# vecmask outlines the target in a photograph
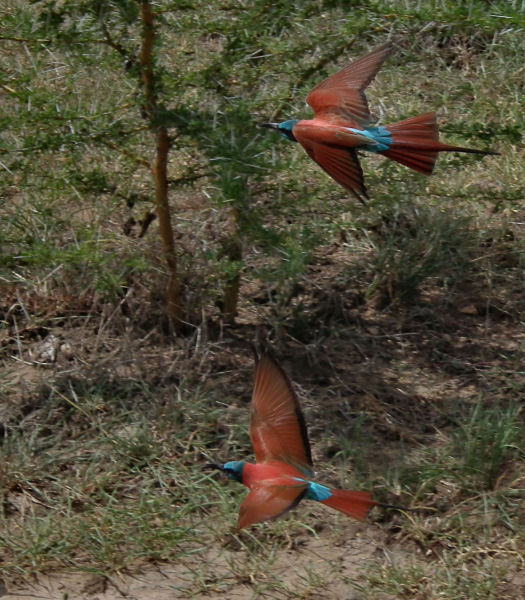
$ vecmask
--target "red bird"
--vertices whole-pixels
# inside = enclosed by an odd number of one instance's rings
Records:
[[[250,435],[256,458],[255,464],[243,461],[231,461],[221,465],[212,463],[206,466],[224,471],[230,478],[242,483],[251,490],[240,506],[238,522],[239,529],[255,523],[277,518],[296,506],[304,498],[318,501],[359,520],[364,519],[369,509],[378,503],[372,500],[370,493],[359,491],[344,491],[329,488],[312,481],[313,473],[312,460],[305,422],[296,396],[287,377],[277,364],[267,356],[263,356],[256,364],[255,378],[251,409]]]
[[[288,120],[281,123],[266,123],[261,126],[276,129],[285,137],[302,145],[310,157],[316,162],[337,182],[364,203],[364,199],[368,197],[357,152],[361,150],[381,154],[427,176],[431,174],[439,152],[450,151],[483,154],[498,154],[491,152],[454,146],[439,142],[435,113],[431,112],[404,120],[388,126],[370,127],[371,118],[364,91],[374,78],[384,61],[393,51],[391,43],[386,43],[318,84],[307,96],[306,101],[314,109],[314,118],[310,120]]]

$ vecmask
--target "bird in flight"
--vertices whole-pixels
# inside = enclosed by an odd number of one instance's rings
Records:
[[[252,524],[277,518],[296,506],[303,498],[320,502],[359,520],[364,519],[369,509],[378,503],[371,498],[371,493],[364,491],[350,491],[333,489],[312,481],[314,475],[310,448],[305,422],[298,400],[286,375],[273,359],[265,355],[257,360],[251,408],[250,435],[255,455],[255,463],[243,461],[231,461],[221,465],[212,463],[205,466],[223,471],[228,477],[247,486],[251,490],[239,508],[238,529],[243,528]]]
[[[466,148],[441,143],[438,139],[439,135],[435,113],[431,112],[404,120],[388,126],[370,126],[371,118],[364,91],[374,78],[385,60],[394,49],[389,41],[316,85],[307,96],[306,101],[315,112],[312,120],[289,120],[279,123],[265,123],[260,126],[278,130],[284,137],[300,143],[311,158],[336,181],[363,203],[368,197],[357,152],[362,151],[380,154],[425,175],[431,175],[439,152],[448,151],[482,154],[498,154],[493,152]]]

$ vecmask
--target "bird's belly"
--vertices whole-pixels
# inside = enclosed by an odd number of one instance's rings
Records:
[[[293,133],[297,140],[308,149],[313,144],[324,144],[349,148],[354,148],[376,144],[375,140],[363,130],[363,131],[354,128],[313,121],[301,121],[294,126]]]

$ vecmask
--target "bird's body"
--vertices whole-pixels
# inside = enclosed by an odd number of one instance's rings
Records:
[[[308,150],[313,150],[316,144],[323,144],[331,146],[338,146],[348,148],[356,148],[373,152],[376,152],[388,150],[392,143],[392,137],[389,131],[384,127],[371,127],[364,129],[360,129],[335,123],[327,123],[320,119],[313,119],[311,120],[304,120],[296,122],[292,129],[293,135],[297,141],[301,140],[301,144]]]
[[[305,423],[298,401],[289,382],[284,373],[269,356],[264,356],[257,362],[251,412],[250,434],[257,462],[231,461],[221,465],[210,465],[226,473],[230,478],[240,482],[251,490],[240,506],[238,528],[278,517],[297,505],[303,498],[323,503],[358,519],[364,519],[369,509],[377,504],[368,492],[346,491],[332,489],[313,481],[312,461]]]
[[[484,154],[495,153],[444,144],[440,142],[435,113],[428,113],[407,119],[388,126],[370,126],[371,119],[364,91],[375,76],[386,58],[392,51],[391,43],[387,43],[319,83],[307,96],[307,103],[314,109],[314,118],[309,120],[288,120],[281,123],[267,123],[262,126],[273,128],[289,139],[300,143],[312,159],[320,165],[329,175],[361,201],[368,197],[357,152],[361,151],[379,153],[425,175],[432,173],[438,152],[451,151]]]

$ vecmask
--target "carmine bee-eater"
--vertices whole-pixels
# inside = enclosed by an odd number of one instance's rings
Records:
[[[266,123],[261,126],[278,130],[286,138],[300,143],[312,159],[316,162],[334,179],[362,202],[368,197],[357,152],[366,151],[383,155],[425,175],[431,175],[439,152],[450,151],[483,154],[498,154],[493,152],[466,148],[445,144],[438,141],[438,130],[435,113],[431,112],[404,120],[388,126],[370,126],[371,117],[364,91],[376,75],[384,61],[393,50],[391,43],[386,43],[316,85],[307,96],[306,101],[315,112],[312,120],[289,120],[279,123]]]
[[[238,522],[239,529],[255,523],[277,518],[296,506],[304,498],[320,502],[357,519],[364,519],[369,509],[378,503],[372,500],[370,493],[362,491],[345,491],[333,489],[312,481],[313,475],[312,460],[305,422],[296,396],[287,377],[278,365],[266,355],[257,361],[251,408],[250,436],[254,450],[256,462],[233,461],[220,465],[212,463],[205,466],[222,470],[230,478],[242,483],[251,490],[240,506]]]

